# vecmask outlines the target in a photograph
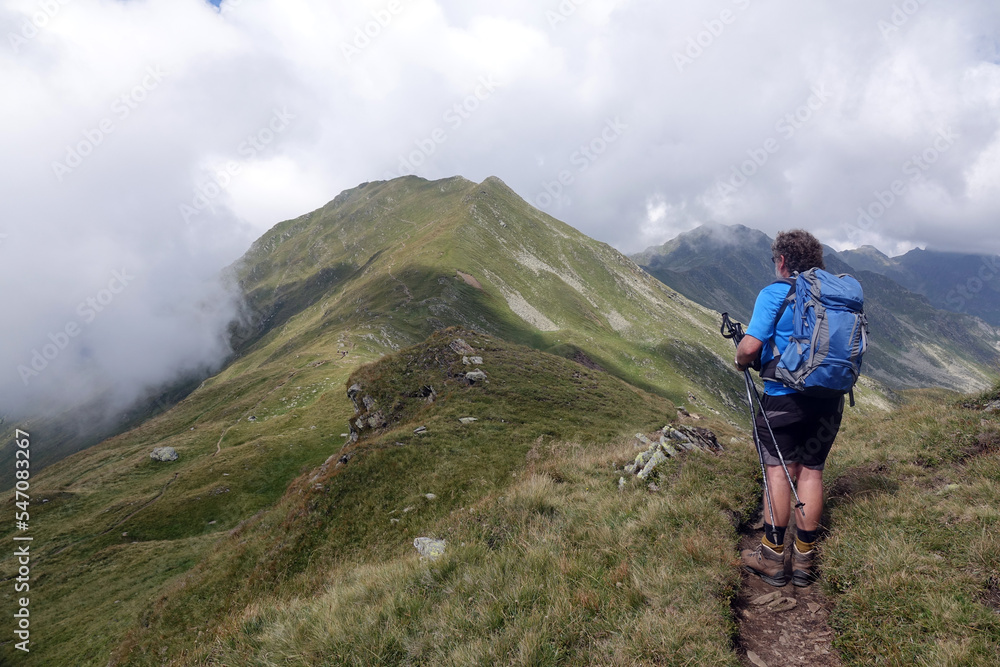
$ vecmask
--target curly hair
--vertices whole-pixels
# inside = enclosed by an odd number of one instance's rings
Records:
[[[772,251],[775,261],[784,255],[787,269],[791,273],[807,271],[812,268],[825,269],[822,244],[810,233],[800,229],[796,229],[786,232],[779,232],[772,245]]]

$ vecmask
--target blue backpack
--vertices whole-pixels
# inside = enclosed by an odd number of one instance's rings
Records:
[[[854,405],[853,388],[860,375],[862,358],[867,348],[868,324],[863,310],[864,300],[862,287],[855,278],[847,274],[835,275],[821,269],[814,268],[782,281],[790,285],[789,293],[778,313],[775,326],[787,307],[791,307],[793,315],[793,334],[781,355],[775,346],[775,360],[763,371],[783,384],[804,394],[818,396],[833,396],[851,393],[851,406]]]

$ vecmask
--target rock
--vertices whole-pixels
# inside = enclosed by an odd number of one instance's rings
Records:
[[[657,449],[646,464],[642,471],[638,473],[638,477],[643,480],[647,479],[657,466],[667,460],[669,458],[661,451]]]
[[[436,495],[432,493],[428,493],[423,496],[428,500],[431,501],[438,499]]]
[[[652,492],[658,492],[660,489],[660,487],[654,483],[649,483],[647,488]]]
[[[381,428],[387,425],[387,421],[381,411],[377,411],[367,417],[367,423],[370,428]]]
[[[249,422],[256,422],[257,420],[258,419],[254,416],[252,415],[247,418],[248,423]]]
[[[637,440],[647,447],[653,444],[646,436],[638,432],[636,435]]]
[[[767,663],[759,657],[756,653],[752,651],[747,651],[747,657],[750,662],[757,667],[768,667]]]
[[[414,539],[414,546],[421,556],[430,560],[435,560],[444,554],[446,544],[445,540],[436,540],[432,538],[424,537],[419,537]]]
[[[631,464],[627,464],[624,468],[624,471],[629,474],[635,474],[637,469],[637,467],[635,463],[629,463]]]
[[[822,608],[820,604],[816,603],[809,603],[808,605],[808,609],[810,613],[815,614]]]
[[[375,407],[376,403],[375,399],[368,395],[363,397],[362,402],[365,407],[366,411],[371,411]]]
[[[424,426],[420,426],[422,427],[419,427],[414,430],[414,434],[423,434],[427,432],[427,428]]]
[[[470,424],[478,421],[478,419],[473,417],[463,417],[465,418],[460,418],[459,421],[463,424]]]
[[[780,592],[776,591],[758,597],[752,600],[751,603],[752,605],[761,606],[776,601],[782,597]]]
[[[179,456],[175,449],[171,447],[157,447],[151,452],[150,457],[153,461],[162,462],[169,462],[178,460]]]
[[[618,484],[618,486],[619,490],[623,490],[626,484],[626,482],[625,477],[620,477]],[[628,472],[627,467],[626,468],[626,472]]]
[[[661,446],[662,451],[667,455],[673,457],[679,456],[680,452],[667,443]]]
[[[360,384],[354,384],[349,388],[347,393],[348,397],[352,402],[356,414],[360,413],[361,411],[360,407],[356,399],[357,395],[362,390]]]
[[[471,383],[485,381],[488,377],[486,373],[479,369],[475,370],[465,374],[465,379]]]
[[[450,345],[450,347],[456,354],[463,355],[471,355],[475,353],[475,349],[470,346],[463,339],[459,338],[453,341]]]
[[[993,412],[1000,411],[1000,400],[996,400],[988,404],[984,407],[984,412]]]
[[[477,366],[482,365],[484,362],[482,357],[480,356],[474,356],[470,358],[470,360],[471,364]]]
[[[797,601],[793,598],[779,598],[768,605],[768,609],[775,612],[782,612],[789,611],[797,606]]]

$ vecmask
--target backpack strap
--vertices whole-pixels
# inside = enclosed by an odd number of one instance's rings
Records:
[[[780,307],[774,321],[773,328],[776,334],[777,326],[785,311],[795,301],[796,293],[796,277],[777,279],[771,284],[785,284],[789,285],[789,290]],[[775,371],[781,356],[773,336],[771,337],[772,354],[772,360],[760,370],[760,375],[763,379],[776,380],[776,375]]]

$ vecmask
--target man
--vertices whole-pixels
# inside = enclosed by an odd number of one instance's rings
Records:
[[[797,586],[809,586],[815,579],[816,544],[823,505],[823,471],[826,459],[840,426],[844,402],[844,397],[820,398],[803,395],[775,380],[774,366],[793,332],[793,314],[791,306],[782,308],[790,289],[790,282],[774,282],[759,293],[746,334],[737,348],[735,363],[741,372],[760,361],[765,388],[762,406],[774,435],[774,441],[762,414],[757,414],[755,424],[760,441],[771,498],[764,497],[764,538],[756,549],[742,551],[742,561],[745,568],[773,586],[784,586],[788,580],[785,570],[784,538],[791,514],[791,488],[778,456],[779,450],[784,459],[790,476],[796,480],[797,493],[804,506],[796,515],[796,537],[792,552],[792,582]],[[779,233],[772,246],[772,259],[777,279],[786,279],[815,267],[825,270],[822,246],[814,236],[802,229]]]

